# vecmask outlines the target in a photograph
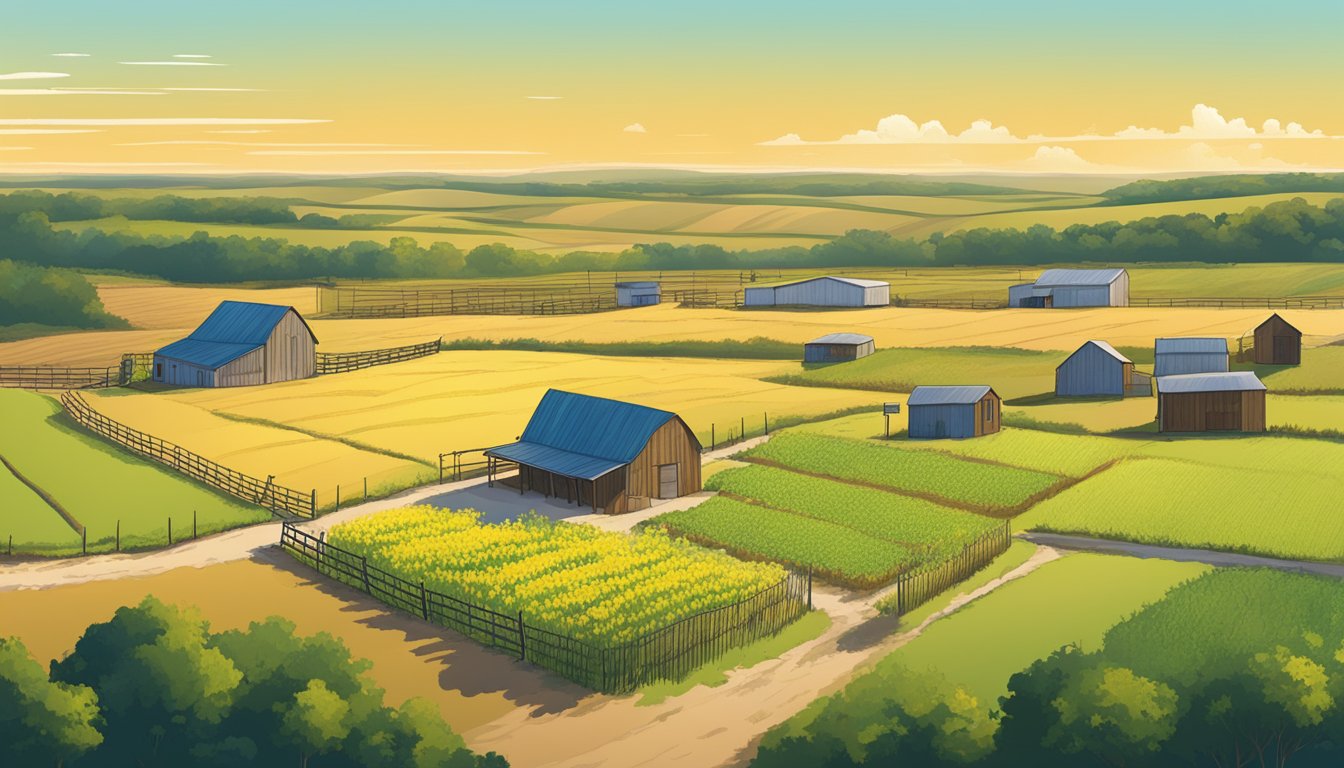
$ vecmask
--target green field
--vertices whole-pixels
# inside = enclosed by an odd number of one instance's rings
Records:
[[[199,535],[271,519],[270,512],[238,502],[191,482],[158,465],[116,448],[68,423],[56,402],[39,394],[0,388],[0,409],[6,414],[5,429],[0,431],[0,454],[87,529],[89,551],[113,550],[119,521],[122,550],[165,546],[171,517],[175,542],[191,536],[194,514]],[[0,542],[13,533],[15,552],[51,555],[79,553],[80,534],[62,521],[58,514],[6,472],[0,475],[0,496],[5,502],[0,510]]]
[[[946,348],[906,348],[884,349],[855,361],[832,364],[810,364],[802,373],[776,377],[773,381],[786,384],[853,388],[908,393],[917,385],[959,385],[977,381],[992,382],[994,389],[1004,400],[1054,391],[1054,370],[1068,354],[1006,348],[980,347]]]

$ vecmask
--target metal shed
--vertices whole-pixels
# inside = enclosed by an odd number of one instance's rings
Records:
[[[871,336],[853,333],[831,333],[807,342],[804,347],[804,361],[808,363],[826,363],[852,361],[872,354],[875,350],[875,342]]]
[[[999,432],[1001,423],[1001,399],[990,386],[917,386],[908,399],[908,433],[910,438],[968,438]]]
[[[552,389],[543,395],[518,442],[486,449],[492,481],[501,462],[518,464],[517,486],[521,492],[533,490],[591,506],[594,511],[617,514],[646,508],[652,499],[671,499],[701,490],[701,443],[677,414],[631,403]]]
[[[1253,372],[1239,371],[1164,376],[1157,378],[1159,430],[1163,432],[1189,432],[1222,431],[1261,432],[1266,431],[1266,387]]]
[[[1055,308],[1129,306],[1129,277],[1126,269],[1046,269],[1034,283],[1009,287],[1009,307],[1051,307]]]
[[[861,307],[886,306],[890,304],[890,284],[884,281],[830,276],[809,279],[772,285],[747,287],[744,292],[744,305],[748,307],[775,306],[806,306]]]
[[[316,337],[294,307],[225,300],[186,338],[155,351],[151,377],[154,381],[178,386],[217,387],[256,385],[310,377],[316,374]]]
[[[1302,333],[1275,312],[1254,330],[1253,358],[1255,363],[1265,365],[1300,365],[1301,358]]]
[[[635,281],[631,282],[619,282],[615,283],[618,307],[635,307],[657,305],[661,300],[661,293],[660,284],[655,281]]]
[[[1055,395],[1063,397],[1094,396],[1126,396],[1135,387],[1133,362],[1107,342],[1099,340],[1089,340],[1057,367]]]
[[[1200,373],[1225,372],[1229,370],[1229,353],[1227,340],[1223,338],[1193,337],[1159,338],[1155,340],[1155,356],[1154,375],[1158,377]]]

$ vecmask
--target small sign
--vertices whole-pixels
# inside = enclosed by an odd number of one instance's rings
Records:
[[[884,403],[884,414],[899,414],[901,411],[901,404],[897,402],[895,403]]]

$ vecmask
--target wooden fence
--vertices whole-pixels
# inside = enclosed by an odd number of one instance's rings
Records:
[[[791,571],[782,581],[735,604],[691,616],[625,644],[601,647],[527,622],[524,614],[506,614],[428,589],[423,582],[412,582],[368,563],[367,558],[329,544],[287,522],[283,525],[280,546],[301,562],[388,605],[552,671],[589,688],[610,693],[625,693],[652,682],[679,679],[729,650],[775,634],[811,609],[811,575]]]
[[[1261,308],[1268,309],[1344,309],[1344,296],[1307,296],[1305,297],[1265,297],[1259,298],[1239,297],[1143,298],[1130,298],[1129,306],[1136,307],[1246,308],[1251,309]]]
[[[136,453],[166,465],[202,483],[274,512],[310,517],[314,515],[315,491],[302,492],[276,484],[272,476],[262,480],[226,467],[172,443],[124,425],[101,414],[88,405],[83,396],[75,392],[67,391],[61,395],[61,404],[75,421],[95,433]]]
[[[1000,527],[985,534],[965,546],[961,553],[937,565],[901,576],[897,580],[894,593],[895,615],[903,615],[916,608],[958,583],[968,578],[1008,549],[1011,544],[1010,524],[1005,522]]]
[[[152,364],[153,353],[127,353],[122,355],[118,365],[101,367],[69,367],[42,365],[22,365],[0,366],[0,388],[47,389],[86,389],[124,386],[132,382],[149,378]]]
[[[442,337],[434,341],[398,347],[373,350],[341,353],[316,352],[316,374],[321,375],[347,372],[382,365],[410,360],[437,354],[441,349]]]
[[[472,449],[456,450],[439,454],[439,484],[449,480],[456,481],[485,475],[490,462],[484,453],[489,447]],[[469,458],[479,455],[475,460]]]

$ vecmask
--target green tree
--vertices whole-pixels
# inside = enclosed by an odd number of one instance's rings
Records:
[[[1066,678],[1051,705],[1054,711],[1045,715],[1054,719],[1041,746],[1057,749],[1067,754],[1086,753],[1098,761],[1119,765],[1147,765],[1175,730],[1179,699],[1171,687],[1138,675],[1126,668],[1100,665],[1076,671]]]
[[[41,666],[30,655],[23,643],[16,638],[0,638],[0,747],[9,765],[51,764],[59,767],[97,747],[103,740],[96,726],[98,715],[97,696],[88,687],[51,682]]]
[[[295,695],[292,703],[283,709],[281,721],[281,734],[300,750],[300,768],[307,768],[310,757],[336,750],[350,733],[351,708],[349,704],[337,694],[329,690],[321,680],[312,680],[304,690]]]

